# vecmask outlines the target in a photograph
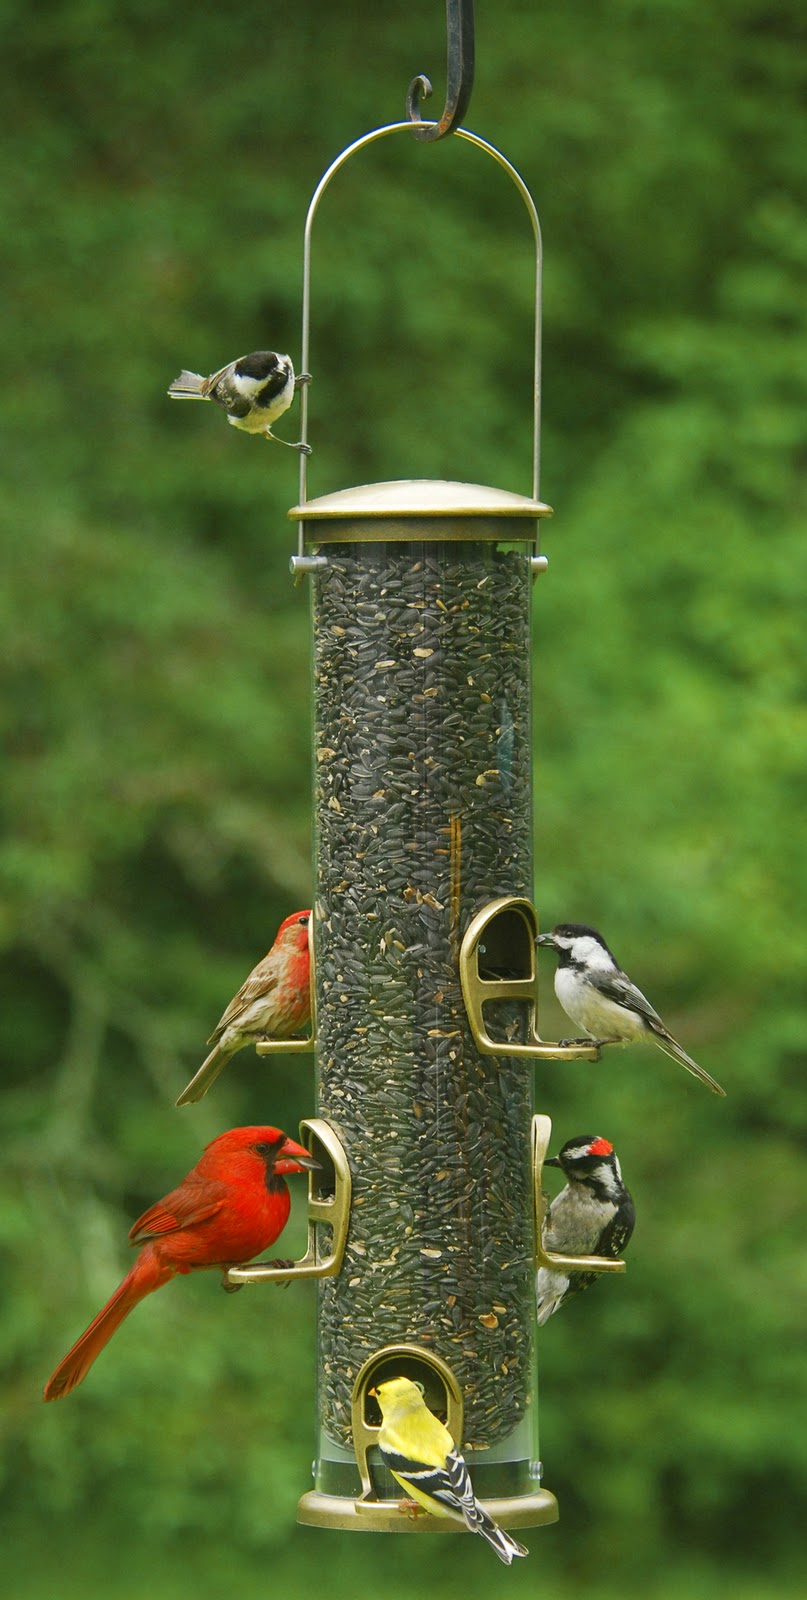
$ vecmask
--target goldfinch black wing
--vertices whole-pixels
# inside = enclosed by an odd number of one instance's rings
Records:
[[[410,1458],[388,1448],[382,1448],[383,1458],[390,1471],[414,1489],[443,1505],[448,1509],[465,1517],[467,1509],[475,1505],[473,1490],[464,1460],[455,1451],[448,1454],[443,1465],[437,1466],[421,1465]]]

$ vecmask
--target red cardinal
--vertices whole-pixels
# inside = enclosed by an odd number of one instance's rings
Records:
[[[208,1144],[197,1164],[174,1191],[146,1211],[129,1232],[130,1243],[144,1245],[128,1275],[50,1377],[43,1394],[46,1401],[61,1398],[83,1380],[96,1357],[135,1305],[176,1275],[211,1267],[227,1268],[248,1261],[274,1243],[285,1226],[290,1210],[290,1194],[282,1174],[299,1172],[318,1165],[304,1148],[270,1125],[230,1129]]]
[[[285,1039],[300,1031],[310,1021],[310,962],[308,938],[309,910],[302,910],[285,919],[268,954],[256,965],[221,1017],[208,1043],[215,1046],[176,1102],[178,1106],[200,1100],[231,1057],[243,1047],[264,1037]]]

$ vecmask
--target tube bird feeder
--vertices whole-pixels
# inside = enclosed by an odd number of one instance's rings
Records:
[[[497,150],[461,128],[454,134],[494,157],[522,194],[536,241],[536,290],[533,493],[530,497],[476,484],[422,480],[364,485],[308,500],[306,454],[301,451],[297,550],[291,570],[311,578],[314,669],[315,995],[317,1082],[316,1129],[328,1128],[350,1172],[339,1250],[310,1245],[307,1274],[318,1276],[318,1437],[314,1488],[302,1497],[297,1514],[302,1523],[363,1531],[453,1531],[459,1524],[407,1509],[374,1444],[381,1417],[371,1391],[387,1378],[403,1375],[422,1383],[427,1402],[447,1423],[469,1466],[476,1494],[505,1528],[555,1521],[558,1503],[541,1483],[535,1362],[534,1272],[540,1244],[540,1154],[547,1146],[533,1125],[534,1060],[597,1059],[597,1046],[549,1044],[538,1037],[533,858],[530,613],[533,578],[547,564],[537,551],[537,530],[550,509],[538,499],[540,400],[540,232],[534,204],[521,178]],[[327,184],[354,152],[410,123],[375,130],[348,148],[328,169],[312,200],[305,231],[302,366],[309,371],[310,262],[312,222]],[[307,443],[308,393],[302,390],[302,440]],[[313,1216],[328,1227],[322,1194]],[[261,1268],[242,1268],[238,1282],[260,1275]]]

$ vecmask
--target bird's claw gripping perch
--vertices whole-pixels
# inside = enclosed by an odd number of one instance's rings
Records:
[[[399,1502],[399,1511],[413,1521],[423,1514],[423,1508],[414,1500],[404,1496]]]
[[[244,1283],[235,1283],[228,1281],[227,1272],[228,1268],[224,1270],[221,1282],[221,1287],[225,1293],[231,1294],[236,1292],[244,1287]]]
[[[312,447],[301,441],[290,441],[284,440],[275,435],[269,427],[264,430],[264,437],[296,450],[302,454],[309,455],[312,453]]]

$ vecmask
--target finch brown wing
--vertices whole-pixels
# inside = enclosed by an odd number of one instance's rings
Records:
[[[245,1015],[258,1000],[268,997],[277,985],[277,974],[276,963],[270,959],[271,952],[259,962],[226,1008],[207,1043],[214,1044],[219,1041],[227,1029]]]

